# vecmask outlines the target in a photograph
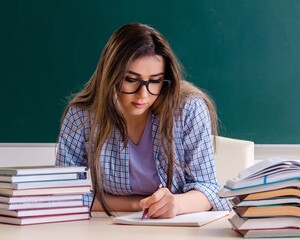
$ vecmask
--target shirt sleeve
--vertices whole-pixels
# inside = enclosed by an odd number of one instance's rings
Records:
[[[88,136],[87,138],[88,127],[87,122],[88,116],[86,112],[77,107],[70,107],[66,114],[62,124],[59,136],[57,153],[56,156],[56,165],[61,166],[84,166],[88,167],[87,156],[87,148],[86,150]],[[92,194],[83,194],[83,199],[84,205],[90,206],[92,201]],[[85,178],[85,176],[81,176]]]
[[[209,112],[205,102],[201,99],[191,99],[187,101],[183,110],[183,141],[185,163],[187,168],[186,177],[186,183],[183,188],[183,191],[186,192],[193,189],[202,192],[208,199],[212,206],[213,210],[231,210],[228,200],[219,198],[217,194],[219,190],[219,185],[217,181],[215,173],[214,152],[211,135],[211,122]]]

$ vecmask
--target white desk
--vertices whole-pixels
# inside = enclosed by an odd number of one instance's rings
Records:
[[[227,218],[221,219],[202,227],[165,227],[161,226],[157,227],[151,226],[136,226],[116,225],[112,224],[111,219],[107,217],[102,217],[100,218],[94,218],[88,221],[81,221],[45,224],[26,226],[17,226],[2,224],[0,224],[0,235],[2,240],[86,240],[100,239],[105,240],[134,240],[138,239],[143,240],[164,239],[177,240],[202,239],[209,240],[226,239],[224,240],[237,239],[241,239],[243,238],[231,229]],[[280,238],[284,240],[289,238]]]

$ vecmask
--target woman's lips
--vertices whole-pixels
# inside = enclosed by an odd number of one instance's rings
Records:
[[[145,107],[146,105],[146,103],[137,103],[133,102],[133,104],[136,108],[140,109]]]

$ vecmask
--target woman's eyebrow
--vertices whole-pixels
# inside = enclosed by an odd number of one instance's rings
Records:
[[[137,73],[133,71],[128,71],[127,73],[137,76],[141,77],[141,74]],[[164,72],[159,73],[150,75],[150,77],[154,77],[164,75]]]

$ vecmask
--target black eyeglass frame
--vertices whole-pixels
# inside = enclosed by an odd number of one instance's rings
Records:
[[[137,92],[141,89],[142,86],[146,86],[147,91],[152,95],[158,96],[163,94],[164,93],[166,88],[165,85],[166,83],[169,86],[171,84],[171,80],[164,79],[162,80],[158,80],[160,81],[164,82],[163,83],[162,89],[161,89],[160,93],[156,94],[154,94],[150,91],[148,85],[149,87],[149,83],[151,83],[153,81],[159,81],[157,80],[146,80],[134,79],[134,80],[139,82],[140,84],[138,88],[134,91],[132,92],[128,92],[120,91],[121,93],[128,94],[133,94]]]

